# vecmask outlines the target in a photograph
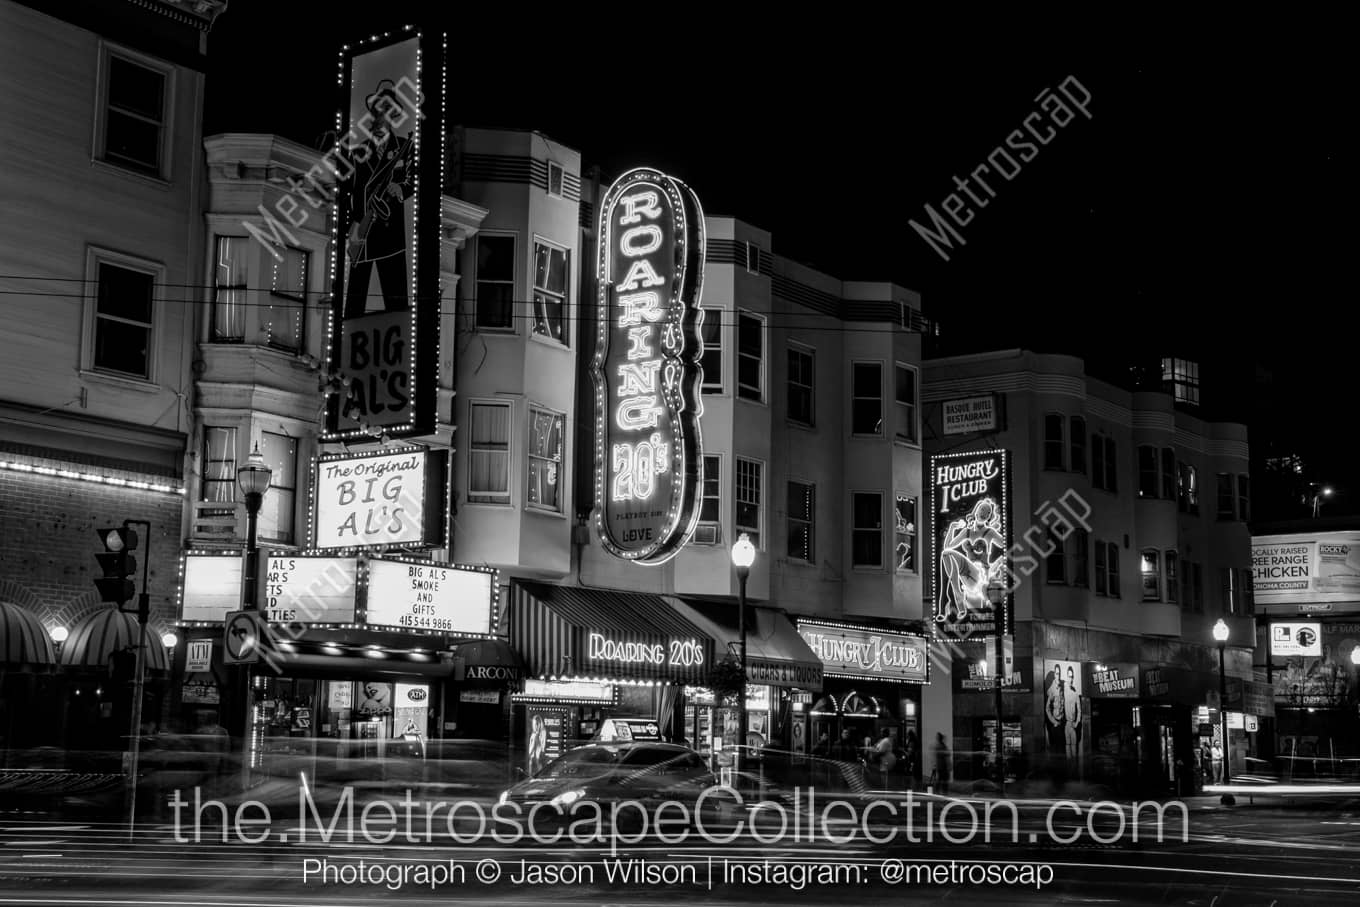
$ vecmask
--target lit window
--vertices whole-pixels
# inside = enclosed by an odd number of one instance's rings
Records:
[[[1161,581],[1159,552],[1155,549],[1147,549],[1142,552],[1141,561],[1142,601],[1161,601]]]
[[[852,565],[856,567],[882,567],[883,563],[882,494],[874,492],[854,492],[852,496]]]
[[[916,498],[897,493],[895,505],[895,543],[894,556],[897,572],[917,572],[916,552],[918,530],[917,525],[917,502]]]
[[[761,510],[762,490],[762,468],[759,462],[738,458],[736,462],[736,521],[735,528],[738,535],[743,532],[748,534],[752,543],[757,549],[761,548],[762,514]]]
[[[528,485],[527,504],[532,507],[558,512],[562,510],[561,486],[563,451],[564,415],[531,406],[528,439]]]
[[[202,500],[206,502],[225,503],[234,503],[236,499],[236,429],[231,427],[205,427],[202,462]]]
[[[468,501],[476,503],[509,503],[509,439],[510,407],[509,403],[472,403],[471,410]]]
[[[787,509],[788,529],[787,552],[789,558],[810,563],[814,562],[815,486],[790,480],[787,487]]]
[[[568,342],[566,331],[567,286],[569,281],[568,254],[566,250],[552,247],[540,242],[535,242],[534,329],[535,334],[551,338],[563,344]]]
[[[852,397],[851,426],[852,434],[865,435],[882,435],[882,366],[877,363],[855,362],[852,366]]]
[[[1178,508],[1182,512],[1198,515],[1199,511],[1199,499],[1196,468],[1192,465],[1184,462],[1178,462]]]
[[[152,274],[100,261],[98,267],[97,303],[95,313],[93,366],[98,369],[144,378],[150,378],[154,278]]]
[[[476,274],[475,322],[477,327],[501,330],[514,328],[513,320],[515,237],[506,235],[488,235],[480,234],[476,237],[477,249]]]
[[[165,112],[166,74],[112,54],[108,58],[107,81],[104,114],[102,159],[120,166],[155,175],[160,174]]]
[[[262,431],[259,449],[262,457],[271,470],[271,475],[269,488],[263,499],[258,526],[262,538],[292,545],[294,538],[294,518],[297,477],[297,438]]]
[[[212,340],[218,342],[239,342],[244,340],[247,308],[247,256],[249,240],[245,237],[217,236],[215,247],[214,272],[214,295],[211,332]]]

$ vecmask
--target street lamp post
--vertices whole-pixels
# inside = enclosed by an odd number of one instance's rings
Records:
[[[741,754],[746,743],[748,722],[746,706],[747,694],[747,645],[746,598],[747,582],[750,570],[755,558],[755,548],[747,533],[742,533],[732,547],[731,556],[738,576],[739,626],[739,651],[740,685],[738,708],[738,729],[737,756],[733,767],[740,771],[741,765]]]
[[[996,630],[995,636],[996,646],[994,675],[993,680],[996,721],[996,759],[1000,797],[1004,797],[1006,774],[1004,763],[1003,705],[1002,686],[1004,675],[1003,635],[1005,622],[1002,610],[1007,590],[1005,584],[996,578],[987,585],[987,597],[992,606]]]
[[[1219,742],[1223,752],[1224,775],[1220,783],[1227,781],[1227,768],[1230,750],[1228,736],[1229,730],[1226,715],[1227,696],[1226,692],[1225,653],[1226,643],[1230,634],[1229,627],[1221,617],[1212,628],[1212,635],[1217,643],[1219,656],[1219,721],[1220,729]],[[1225,805],[1232,805],[1236,800],[1229,794],[1224,794],[1220,801]]]
[[[1319,516],[1319,512],[1322,501],[1326,498],[1330,498],[1334,493],[1333,487],[1328,486],[1324,486],[1317,483],[1311,483],[1315,490],[1312,496],[1312,515],[1315,519]]]
[[[237,472],[237,484],[244,497],[247,513],[247,536],[241,598],[243,611],[258,610],[257,591],[258,563],[257,530],[258,516],[264,495],[270,486],[272,471],[265,462],[257,444],[245,464]],[[251,732],[250,697],[251,669],[249,664],[240,664],[238,668],[238,707],[241,712],[241,745],[243,786],[248,787],[250,775],[250,740]]]

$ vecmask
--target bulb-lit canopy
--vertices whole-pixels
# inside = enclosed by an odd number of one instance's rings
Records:
[[[254,451],[248,459],[246,464],[237,470],[237,480],[242,493],[246,495],[256,494],[261,495],[268,489],[272,476],[272,471],[265,462],[256,443]]]
[[[49,631],[53,641],[58,644],[64,643],[69,636],[69,630],[64,626],[58,626]]]
[[[162,643],[165,648],[173,648],[177,645],[178,639],[177,635],[172,632],[167,632],[162,635],[161,639]]]
[[[734,565],[739,568],[749,568],[754,562],[756,551],[747,533],[742,533],[732,548],[732,560]]]
[[[1220,618],[1215,624],[1212,629],[1212,633],[1215,640],[1220,643],[1226,642],[1230,634],[1228,626],[1224,620]]]

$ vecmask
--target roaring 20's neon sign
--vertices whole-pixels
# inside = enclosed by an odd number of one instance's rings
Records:
[[[701,298],[705,240],[702,208],[690,187],[658,171],[640,167],[622,175],[609,189],[602,200],[599,230],[599,329],[592,371],[596,392],[596,526],[604,548],[615,556],[646,564],[660,564],[672,558],[691,536],[697,521],[702,462],[699,417],[701,413]]]

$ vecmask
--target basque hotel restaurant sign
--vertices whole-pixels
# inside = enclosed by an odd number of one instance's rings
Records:
[[[596,526],[605,550],[618,557],[645,564],[659,564],[671,559],[690,538],[697,522],[702,463],[700,431],[702,368],[701,299],[705,241],[703,214],[697,197],[686,185],[658,171],[642,168],[628,172],[615,181],[602,200],[599,228],[599,328],[592,370],[596,393],[595,425]]]
[[[814,654],[821,660],[826,674],[925,684],[927,680],[927,640],[921,637],[859,628],[842,627],[799,621],[797,630]]]
[[[938,634],[945,639],[982,641],[997,632],[997,619],[1009,621],[1010,585],[1007,554],[1010,534],[1008,507],[1009,459],[1006,450],[986,451],[932,456],[930,463],[931,505],[934,523],[932,558],[935,602],[934,615]],[[988,585],[994,578],[1007,587],[1000,614],[988,599]]]
[[[350,455],[328,455],[318,459],[314,489],[313,549],[353,549],[388,545],[442,547],[445,534],[445,479],[447,472],[447,452],[412,446],[396,451]]]
[[[340,143],[335,152],[337,177],[333,301],[329,323],[328,370],[340,389],[327,399],[326,441],[384,433],[393,438],[434,432],[440,319],[440,223],[443,171],[443,99],[444,35],[408,30],[345,48],[340,57]]]

